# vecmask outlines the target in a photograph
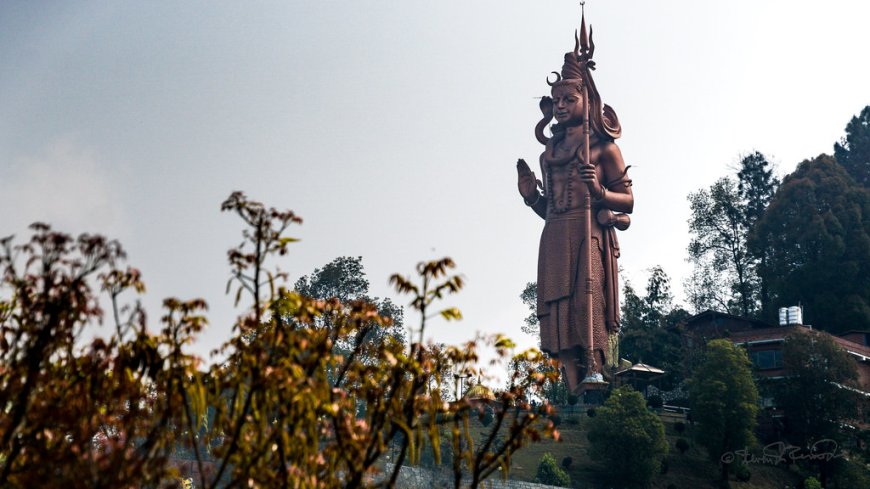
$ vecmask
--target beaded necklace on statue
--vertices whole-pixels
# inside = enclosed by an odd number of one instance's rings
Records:
[[[555,136],[551,146],[550,144],[545,151],[543,159],[547,167],[545,174],[550,207],[554,213],[559,214],[564,213],[572,208],[574,189],[574,177],[578,170],[578,166],[568,164],[578,158],[579,145],[575,148],[571,148],[564,157],[555,157],[555,149],[557,145],[565,139],[563,133],[561,137]],[[553,168],[567,167],[566,182],[560,194],[556,195],[552,180]]]

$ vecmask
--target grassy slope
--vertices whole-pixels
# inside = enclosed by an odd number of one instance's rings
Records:
[[[601,488],[606,487],[600,483],[602,474],[600,466],[592,461],[587,455],[588,443],[586,435],[589,424],[595,421],[584,413],[561,414],[562,421],[558,429],[563,437],[559,443],[548,440],[525,447],[514,456],[510,478],[533,482],[538,463],[545,452],[551,453],[560,464],[565,456],[573,457],[568,472],[575,488]],[[662,415],[671,452],[668,456],[669,469],[666,474],[656,476],[651,487],[655,489],[665,489],[670,483],[681,489],[696,489],[716,487],[717,465],[709,461],[703,448],[694,445],[689,425],[683,436],[690,442],[691,448],[683,455],[674,447],[679,436],[674,429],[674,423],[680,419],[673,416]],[[751,481],[744,483],[732,479],[731,484],[732,489],[780,489],[786,486],[796,487],[800,480],[798,475],[782,467],[751,465]],[[483,433],[485,428],[473,425],[473,429]]]

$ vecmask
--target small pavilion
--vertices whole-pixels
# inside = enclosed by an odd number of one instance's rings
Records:
[[[647,386],[654,385],[659,388],[659,381],[666,371],[643,363],[636,363],[629,366],[622,368],[615,373],[618,385],[630,385],[636,390],[646,395]]]

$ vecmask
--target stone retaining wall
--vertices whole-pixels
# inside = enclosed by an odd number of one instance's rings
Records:
[[[419,467],[403,466],[399,474],[396,487],[400,489],[453,489],[453,475],[451,471],[435,471]],[[479,487],[489,489],[557,489],[553,486],[509,479],[505,480],[495,474],[482,483]],[[391,473],[392,467],[389,463],[385,473]],[[465,479],[464,484],[469,483]]]

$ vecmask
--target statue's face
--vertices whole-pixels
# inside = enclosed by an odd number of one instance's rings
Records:
[[[582,96],[575,86],[571,85],[561,85],[553,88],[552,93],[554,116],[557,122],[570,125],[582,123],[585,112]]]

